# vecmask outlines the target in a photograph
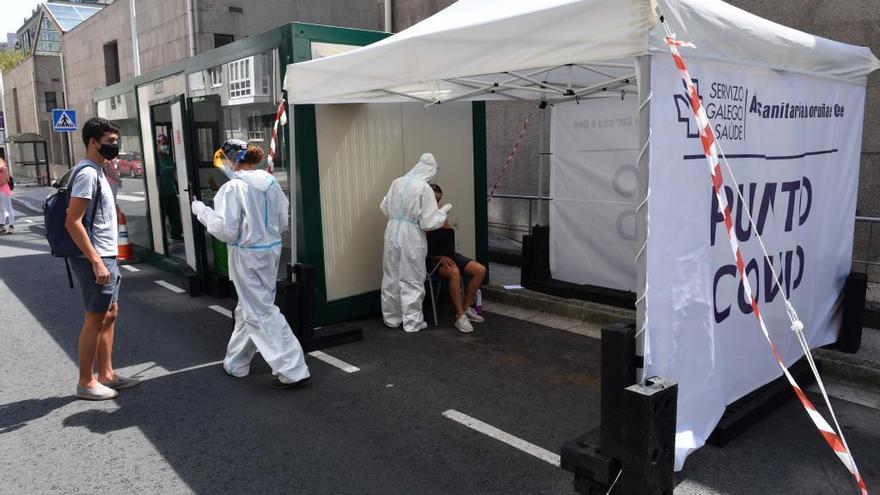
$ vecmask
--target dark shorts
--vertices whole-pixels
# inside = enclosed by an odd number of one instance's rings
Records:
[[[85,310],[94,313],[103,313],[109,310],[112,302],[117,301],[121,282],[121,276],[116,258],[101,258],[110,274],[110,282],[105,285],[99,285],[95,283],[95,275],[91,264],[86,258],[80,257],[69,258],[70,266],[75,275],[81,292]]]
[[[451,258],[458,268],[461,273],[464,273],[466,266],[473,260],[457,252]],[[435,267],[439,261],[438,259],[426,258],[426,264],[427,272],[430,273]]]

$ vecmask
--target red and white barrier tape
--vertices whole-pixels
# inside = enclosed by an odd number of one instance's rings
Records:
[[[273,127],[269,150],[268,157],[268,172],[272,173],[274,168],[274,164],[276,153],[277,134],[279,125],[283,126],[287,124],[287,119],[285,107],[285,101],[282,99],[279,104],[276,115],[276,118]]]
[[[512,149],[500,170],[490,191],[488,201],[491,201],[504,173],[511,164],[519,152],[522,140],[530,121],[533,116],[535,111],[539,106],[539,104],[534,104],[530,109],[528,115],[524,121],[519,134]]]
[[[824,439],[852,475],[861,494],[868,495],[867,487],[859,472],[854,459],[847,445],[840,426],[836,432],[818,411],[789,372],[771,339],[746,275],[744,263],[737,239],[732,230],[733,225],[730,208],[723,190],[723,177],[716,140],[704,108],[678,49],[679,45],[696,48],[694,44],[675,40],[675,35],[667,28],[666,43],[671,51],[673,59],[686,86],[691,108],[700,131],[700,137],[709,168],[715,195],[720,209],[724,215],[724,222],[743,288],[747,299],[751,301],[751,306],[756,319],[778,364],[804,408]],[[800,335],[802,324],[793,317],[793,330]],[[788,303],[786,308],[791,318],[793,310]],[[809,353],[808,345],[804,352]]]

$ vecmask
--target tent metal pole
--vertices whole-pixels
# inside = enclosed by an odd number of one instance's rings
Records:
[[[547,83],[526,75],[522,75],[514,72],[507,72],[505,73],[514,76],[518,78],[545,88],[549,90],[555,91],[560,94],[566,94],[565,90],[561,89],[551,84]]]
[[[618,84],[623,82],[632,81],[636,81],[636,74],[634,73],[629,75],[620,77],[607,81],[576,90],[574,93],[575,96],[581,96],[597,90],[601,90],[602,88]]]
[[[651,73],[652,56],[648,55],[636,57],[636,66],[639,100],[639,148],[637,181],[639,194],[638,198],[639,202],[636,212],[637,235],[636,274],[636,292],[637,296],[636,309],[636,355],[643,357],[642,367],[637,372],[637,379],[642,383],[646,377],[646,368],[650,361],[650,356],[645,355],[647,334],[649,325],[647,318],[647,294],[648,288],[647,271],[648,241],[648,223],[649,219],[648,200],[650,193],[649,173],[650,169],[651,109],[650,101],[652,96]]]
[[[515,100],[531,102],[532,100],[527,98],[505,93],[510,90],[501,88],[493,93]],[[443,80],[446,82],[463,86],[471,88],[476,89],[483,86],[472,83],[455,79],[456,80]]]
[[[296,149],[297,141],[295,138],[295,104],[288,102],[288,124],[289,174],[288,181],[289,185],[290,215],[291,257],[291,266],[295,266],[298,261],[298,214],[300,210],[298,203],[298,189],[299,185],[298,176],[298,164],[296,158]]]
[[[428,98],[422,97],[417,96],[391,90],[385,89],[378,90],[391,95],[399,96],[412,99],[418,101],[433,104],[435,101]]]

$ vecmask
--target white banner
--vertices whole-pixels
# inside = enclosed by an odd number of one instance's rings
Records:
[[[723,173],[735,231],[742,249],[745,269],[772,338],[788,366],[803,355],[785,313],[781,296],[744,212],[750,210],[783,286],[806,327],[806,336],[812,348],[834,342],[839,328],[840,293],[850,270],[858,181],[865,87],[760,68],[686,59],[712,126],[744,194],[746,205],[733,194],[731,174]],[[713,194],[708,170],[681,79],[670,56],[655,56],[652,61],[650,183],[647,282],[648,376],[663,376],[679,382],[676,469],[681,469],[686,455],[703,444],[730,403],[781,375],[742,291],[724,225]]]
[[[550,248],[550,268],[553,279],[635,292],[636,267],[634,260],[636,249],[636,231],[635,208],[638,201],[637,164],[637,96],[627,95],[622,101],[619,97],[587,100],[554,105],[552,110],[551,143],[552,160],[551,171]]]

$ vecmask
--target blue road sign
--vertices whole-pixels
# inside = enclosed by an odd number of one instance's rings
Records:
[[[54,109],[52,112],[52,116],[53,130],[57,132],[71,132],[77,130],[77,126],[76,111],[72,109]]]

